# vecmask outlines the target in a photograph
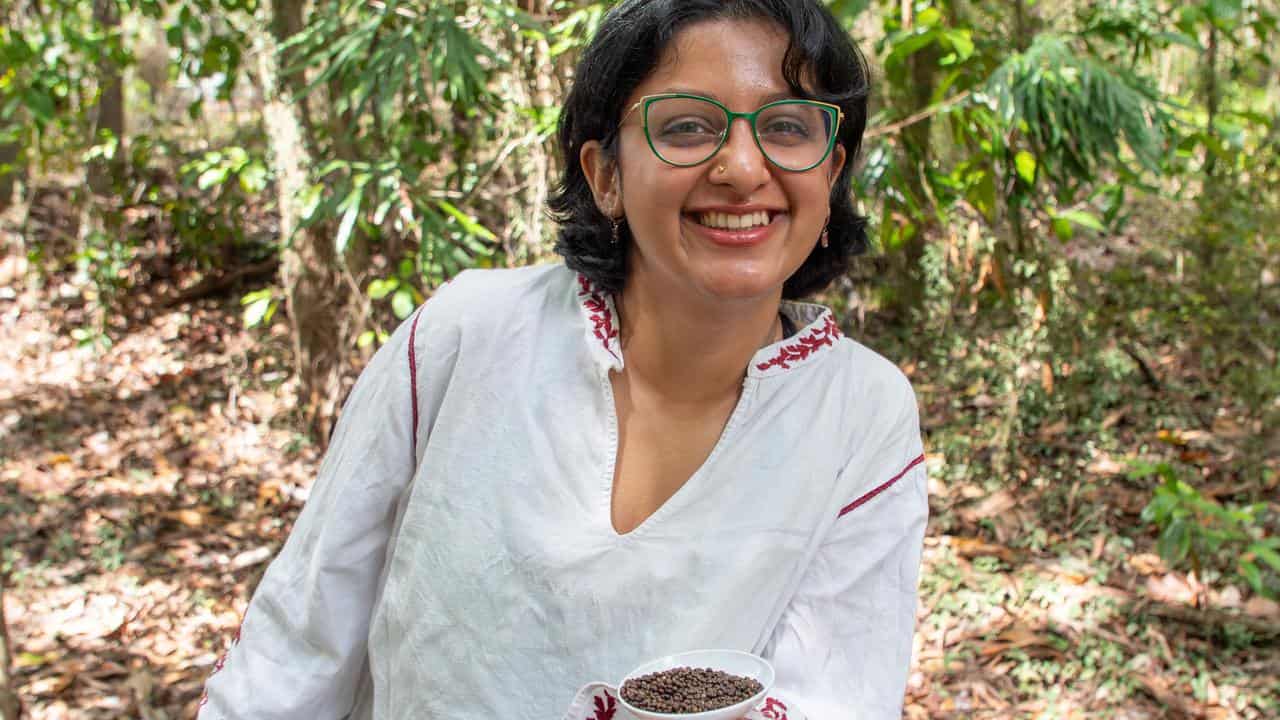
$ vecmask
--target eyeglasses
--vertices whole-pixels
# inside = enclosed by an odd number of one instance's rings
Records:
[[[757,146],[769,161],[785,171],[805,172],[824,162],[833,150],[843,113],[837,105],[806,99],[787,99],[769,103],[750,113],[735,113],[714,99],[683,93],[667,93],[642,97],[623,117],[619,127],[639,108],[646,138],[652,151],[661,160],[676,167],[691,167],[706,162],[726,144],[732,122],[740,117],[748,122]]]

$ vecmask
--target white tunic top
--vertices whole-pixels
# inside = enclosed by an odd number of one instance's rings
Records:
[[[778,683],[812,720],[900,717],[910,657],[918,572],[927,511],[925,474],[915,398],[898,368],[840,332],[829,309],[787,301],[782,308],[800,331],[757,352],[746,372],[740,399],[709,458],[670,499],[631,533],[620,535],[611,526],[610,498],[619,431],[608,374],[624,364],[612,299],[563,266],[464,272],[404,323],[364,370],[345,407],[316,484],[286,543],[255,592],[235,642],[208,681],[201,720],[553,720],[564,713],[577,688],[592,680],[615,681],[649,658],[692,649],[723,648],[756,652],[774,662]]]

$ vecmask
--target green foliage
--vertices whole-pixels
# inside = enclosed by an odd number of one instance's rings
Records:
[[[169,17],[164,29],[167,43],[177,54],[172,70],[178,75],[197,83],[212,81],[215,85],[217,100],[229,100],[242,79],[244,55],[251,43],[241,23],[250,22],[258,4],[256,0],[156,0],[156,17]],[[187,106],[188,117],[198,118],[204,110],[204,98],[200,97]]]
[[[403,318],[432,289],[465,268],[493,264],[501,248],[494,224],[512,224],[505,198],[492,198],[489,185],[524,148],[542,144],[554,130],[555,112],[532,104],[511,109],[507,88],[520,81],[519,49],[530,43],[548,43],[560,53],[572,46],[560,43],[598,21],[599,5],[577,9],[555,27],[548,28],[508,3],[491,0],[464,4],[382,5],[353,0],[330,0],[284,48],[293,75],[302,81],[300,102],[309,103],[324,99],[331,105],[328,122],[311,124],[315,154],[334,158],[315,169],[303,227],[331,227],[336,250],[343,255],[358,247],[386,248],[398,272],[375,279],[369,289],[377,302],[387,298],[394,317]],[[386,333],[377,328],[361,334],[361,345]],[[406,238],[412,251],[398,250]]]
[[[857,272],[825,300],[864,316],[869,344],[905,365],[919,394],[931,466],[931,571],[920,584],[932,611],[921,624],[939,637],[941,667],[1000,668],[1010,698],[1053,714],[1059,687],[1096,688],[1099,703],[1145,696],[1136,674],[1152,658],[1176,670],[1180,690],[1207,698],[1211,666],[1225,654],[1257,653],[1259,641],[1245,625],[1223,627],[1218,642],[1162,659],[1158,628],[1137,617],[1117,637],[1100,634],[1118,611],[1099,599],[1065,607],[1153,546],[1173,570],[1280,598],[1276,447],[1280,415],[1280,91],[1276,74],[1277,8],[1275,0],[1102,0],[1090,3],[829,0],[828,4],[873,57],[873,111],[854,189],[880,254]],[[280,52],[288,73],[279,94],[261,98],[259,33],[280,23],[263,0],[119,0],[121,30],[95,28],[88,1],[14,0],[0,17],[0,150],[20,149],[14,168],[76,187],[65,203],[79,208],[78,175],[88,160],[123,159],[128,167],[90,232],[78,233],[37,212],[27,250],[36,264],[56,274],[77,343],[108,349],[132,294],[151,271],[163,293],[270,262],[291,240],[277,235],[278,189],[263,103],[283,101],[296,111],[313,166],[306,168],[304,228],[334,244],[330,272],[354,300],[339,310],[356,346],[370,349],[444,281],[466,268],[513,265],[547,256],[552,229],[541,212],[558,171],[552,138],[573,62],[614,2],[475,0],[318,0]],[[160,44],[152,96],[132,86],[127,138],[93,133],[102,63],[142,76],[149,43]],[[88,547],[67,533],[51,536],[49,558],[119,568],[132,539],[118,526],[102,525]],[[244,326],[263,329],[288,312],[286,287],[233,284]],[[956,642],[959,624],[1004,617],[1033,635],[992,656]],[[1221,673],[1213,682],[1236,689],[1235,710],[1274,716],[1274,692]],[[966,512],[1005,495],[1018,500],[1014,510],[976,517]],[[200,503],[226,510],[236,497],[226,488],[201,492]],[[993,553],[961,553],[959,541],[980,539]],[[301,453],[310,438],[299,432],[283,452]],[[272,370],[262,385],[274,390],[286,377]]]
[[[413,285],[413,280],[418,274],[412,260],[406,259],[399,264],[397,274],[386,278],[376,279],[369,284],[367,291],[369,298],[375,301],[388,300],[396,318],[402,320],[408,317],[416,306],[423,301],[423,298]],[[366,345],[373,335],[368,335],[361,341]]]
[[[68,0],[56,0],[45,5],[42,12],[22,15],[0,28],[0,142],[16,141],[26,149],[26,162],[41,162],[52,159],[72,160],[74,167],[86,151],[98,144],[87,113],[97,102],[96,68],[105,60],[122,69],[133,59],[117,33],[108,33],[93,22],[87,4]]]
[[[265,288],[248,293],[242,297],[241,304],[244,308],[242,318],[244,326],[249,329],[262,325],[268,325],[279,306],[280,298],[273,288]]]
[[[243,208],[264,192],[272,180],[270,169],[257,151],[236,144],[217,150],[212,150],[197,154],[178,168],[179,192],[167,196],[156,194],[155,201],[162,203],[172,222],[180,255],[193,260],[202,268],[212,269],[225,262],[229,256],[255,259],[262,254],[261,241],[250,237],[244,224]]]
[[[1060,195],[1081,184],[1094,181],[1102,169],[1113,169],[1136,181],[1142,172],[1155,173],[1163,167],[1163,156],[1171,121],[1151,83],[1122,66],[1104,62],[1070,46],[1063,36],[1039,35],[1025,52],[1015,54],[998,67],[983,89],[994,105],[996,125],[1003,133],[991,133],[986,139],[994,145],[1007,130],[1016,130],[1024,137],[1040,169],[1058,185]],[[1130,169],[1124,151],[1128,150],[1140,167]],[[1032,172],[1022,176],[1027,185],[1035,185],[1034,165]]]
[[[1136,463],[1129,475],[1137,480],[1155,476],[1163,481],[1142,513],[1143,521],[1155,524],[1159,530],[1158,551],[1165,561],[1173,565],[1180,565],[1189,560],[1200,577],[1205,569],[1214,565],[1229,567],[1234,559],[1234,572],[1256,592],[1273,598],[1280,595],[1280,537],[1267,537],[1264,528],[1264,518],[1268,510],[1266,502],[1224,506],[1213,499],[1205,497],[1181,477],[1177,469],[1169,463]]]
[[[556,10],[564,13],[563,18],[543,36],[553,39],[554,43],[550,49],[551,55],[555,57],[585,46],[588,40],[594,36],[605,14],[614,2],[599,2],[579,3],[562,1],[556,3]]]

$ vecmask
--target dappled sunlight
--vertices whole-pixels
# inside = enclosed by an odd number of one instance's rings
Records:
[[[0,182],[0,578],[14,690],[32,720],[175,720],[194,716],[204,682],[232,642],[254,589],[285,540],[313,484],[333,421],[359,370],[417,307],[461,271],[557,261],[557,243],[577,264],[625,276],[702,192],[723,191],[728,167],[666,165],[644,120],[614,128],[635,86],[586,85],[583,118],[565,108],[583,49],[612,1],[109,2],[11,0],[0,16]],[[800,88],[805,96],[867,95],[868,108],[842,101],[843,120],[815,136],[851,152],[854,127],[868,128],[825,202],[805,191],[749,223],[812,218],[805,269],[839,268],[834,281],[809,299],[832,307],[826,340],[843,333],[900,367],[915,390],[928,473],[929,515],[904,715],[909,719],[1062,718],[1261,720],[1280,718],[1280,159],[1280,6],[1275,2],[930,2],[824,2],[869,58],[870,88]],[[603,210],[557,147],[560,117],[580,145],[630,134],[653,168],[629,160],[622,216]],[[760,195],[813,180],[770,162],[757,140]],[[625,313],[595,332],[634,340]],[[542,308],[529,302],[523,327],[542,332]],[[647,196],[664,219],[626,213]],[[421,341],[410,345],[410,387],[419,377]],[[412,403],[414,428],[440,408]],[[797,64],[801,86],[829,74]],[[688,134],[704,150],[716,134]],[[13,696],[0,685],[0,716]]]
[[[78,347],[61,323],[64,311],[26,292],[17,301],[24,312],[9,316],[10,330],[31,343],[0,346],[0,356],[16,380],[0,390],[0,418],[5,418],[2,502],[25,510],[6,519],[5,562],[12,566],[5,600],[19,689],[36,718],[116,718],[144,707],[167,708],[170,717],[190,717],[205,678],[237,627],[254,582],[281,542],[299,504],[298,489],[309,485],[315,472],[316,450],[279,420],[288,407],[291,389],[240,377],[237,364],[266,364],[251,337],[238,328],[235,310],[208,303],[161,312],[106,349]]]

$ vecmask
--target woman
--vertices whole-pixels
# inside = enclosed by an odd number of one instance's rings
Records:
[[[614,8],[583,57],[561,119],[560,140],[567,170],[553,207],[562,225],[558,247],[566,265],[464,273],[419,310],[376,355],[352,393],[308,504],[249,605],[239,638],[209,682],[201,718],[556,718],[584,682],[620,676],[651,657],[697,648],[733,648],[761,653],[777,666],[778,684],[814,720],[899,717],[910,653],[917,576],[927,508],[916,404],[908,383],[893,365],[841,334],[828,309],[792,301],[826,286],[867,243],[850,198],[850,167],[865,125],[866,65],[833,18],[814,0],[633,0]]]

